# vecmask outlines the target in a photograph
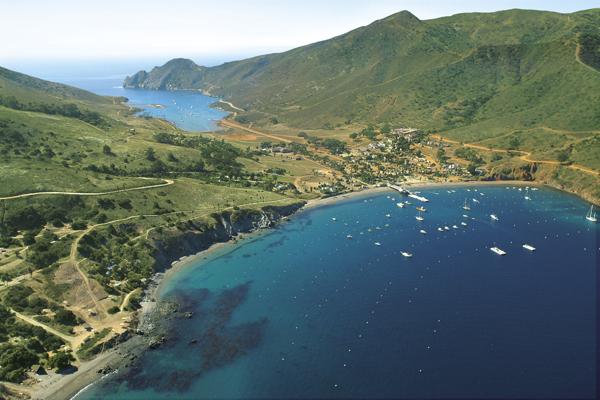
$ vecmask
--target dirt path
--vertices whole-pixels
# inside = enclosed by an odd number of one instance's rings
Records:
[[[70,343],[74,341],[75,337],[74,336],[66,335],[44,324],[39,322],[32,318],[23,315],[15,311],[11,307],[10,311],[14,313],[17,317],[33,325],[41,327],[45,330],[57,336]]]
[[[106,314],[106,310],[102,307],[96,298],[93,294],[89,281],[87,277],[81,270],[79,267],[79,263],[83,260],[78,261],[76,260],[77,252],[77,247],[80,240],[83,236],[89,232],[98,225],[94,225],[82,232],[80,236],[75,239],[72,245],[70,255],[70,260],[71,264],[75,267],[78,273],[84,281],[86,287],[86,291],[94,303],[96,308],[96,314],[98,318],[98,321],[101,321],[102,313]]]
[[[51,195],[55,194],[62,195],[70,195],[93,196],[97,196],[115,193],[126,192],[128,191],[139,190],[154,188],[167,186],[172,184],[175,182],[172,180],[163,179],[166,183],[162,184],[146,186],[133,188],[116,190],[112,191],[93,193],[66,192],[39,192],[23,194],[14,196],[4,197],[0,197],[0,200],[19,198],[40,195]],[[151,178],[139,178],[142,179],[153,179]]]
[[[523,153],[525,154],[523,155],[516,156],[520,159],[526,162],[542,163],[551,164],[563,164],[559,161],[547,160],[534,160],[530,159],[532,153],[520,150],[512,150],[516,152]],[[572,169],[578,170],[598,176],[600,172],[597,171],[590,168],[574,164],[564,165]],[[485,146],[473,144],[468,144],[464,143],[463,145],[467,147],[475,148],[487,151],[500,152],[504,153],[508,150],[504,149],[493,149]],[[452,140],[445,138],[438,134],[439,135],[431,135],[439,137],[442,140],[452,143],[461,143],[458,141]],[[492,138],[475,143],[479,143],[496,138]],[[515,132],[514,131],[506,135],[500,137],[505,137]],[[553,129],[542,127],[540,127],[544,129],[553,130]],[[570,132],[573,133],[578,133],[576,132]],[[584,138],[580,140],[584,140]]]
[[[292,142],[291,140],[280,137],[273,135],[267,134],[236,124],[230,122],[225,120],[218,121],[222,124],[232,127],[238,128],[258,135],[267,137],[281,141],[288,143]]]
[[[222,100],[218,100],[221,102],[229,105],[231,108],[236,109],[240,111],[245,111],[245,110],[238,107],[237,107],[230,102]]]

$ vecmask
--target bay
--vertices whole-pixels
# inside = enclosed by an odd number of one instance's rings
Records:
[[[132,89],[123,88],[122,84],[125,77],[120,75],[105,75],[93,78],[59,79],[60,83],[65,84],[89,91],[98,95],[117,96],[126,97],[129,101],[125,104],[144,110],[135,115],[147,115],[157,118],[163,118],[183,130],[191,132],[203,132],[221,129],[213,124],[229,114],[217,109],[208,106],[221,99],[204,95],[197,91],[187,90],[183,91],[154,90]]]
[[[194,318],[180,320],[166,346],[146,353],[134,363],[135,377],[92,387],[77,397],[114,399],[159,398],[458,398],[507,397],[546,398],[594,397],[596,389],[596,311],[597,225],[584,219],[589,205],[572,195],[543,187],[530,192],[530,201],[514,186],[425,187],[419,190],[431,201],[425,204],[391,191],[351,198],[301,212],[254,240],[229,247],[176,273],[164,286],[162,296],[176,295],[184,301],[180,310],[194,312]],[[416,205],[427,207],[423,221],[416,220]],[[489,250],[495,245],[507,253],[503,257]],[[397,207],[399,201],[412,201],[416,204]],[[523,243],[536,247],[535,252],[523,248]],[[466,199],[472,210],[461,209]],[[411,258],[402,257],[401,251],[413,254]]]

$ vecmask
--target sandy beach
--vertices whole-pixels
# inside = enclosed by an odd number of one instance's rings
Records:
[[[33,399],[71,399],[91,385],[106,376],[99,371],[106,365],[111,365],[123,358],[123,353],[119,352],[120,345],[115,348],[104,353],[92,360],[82,363],[77,371],[69,375],[62,376],[51,383],[40,383],[24,390],[30,392]],[[219,255],[230,246],[237,246],[247,242],[255,240],[263,234],[268,232],[271,228],[264,228],[243,234],[242,243],[225,242],[215,243],[205,250],[186,257],[174,263],[164,272],[155,274],[151,279],[141,303],[142,307],[139,311],[141,321],[146,316],[150,316],[161,298],[161,293],[165,288],[165,284],[179,272],[200,259],[208,259],[219,251]],[[400,186],[410,190],[417,190],[421,188],[448,187],[489,186],[540,186],[541,184],[535,182],[513,181],[472,181],[470,182],[419,182],[405,183]],[[299,209],[296,213],[313,208],[333,204],[342,200],[358,197],[366,197],[383,192],[398,193],[393,189],[386,186],[368,188],[363,190],[309,201],[306,205]]]

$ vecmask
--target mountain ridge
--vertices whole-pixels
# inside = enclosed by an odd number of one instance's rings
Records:
[[[149,72],[141,71],[123,82],[126,87],[153,89],[195,89],[211,95],[226,98],[247,110],[276,116],[289,125],[313,127],[357,122],[362,123],[375,122],[406,123],[432,129],[447,130],[446,121],[431,119],[433,114],[444,114],[439,107],[450,107],[457,102],[500,93],[510,87],[520,86],[527,79],[549,81],[547,77],[536,77],[531,71],[548,69],[544,62],[557,64],[557,71],[580,74],[579,70],[571,71],[569,58],[575,59],[575,52],[581,35],[597,36],[600,23],[600,8],[570,14],[515,9],[491,13],[470,13],[422,21],[405,10],[333,38],[296,48],[283,53],[268,54],[209,68],[198,66],[190,60],[176,59]],[[455,92],[457,98],[441,95],[435,92]],[[467,82],[471,88],[467,91],[458,81]],[[440,79],[433,84],[428,81],[435,74]],[[563,46],[568,46],[571,54],[563,52]],[[339,103],[334,106],[328,103],[334,99]],[[310,107],[312,113],[302,112]]]

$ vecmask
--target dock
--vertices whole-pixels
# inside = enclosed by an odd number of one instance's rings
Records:
[[[406,194],[410,197],[419,200],[423,202],[428,202],[429,200],[421,196],[412,193],[408,190],[401,187],[402,186],[392,185],[390,183],[389,187],[403,194]]]

